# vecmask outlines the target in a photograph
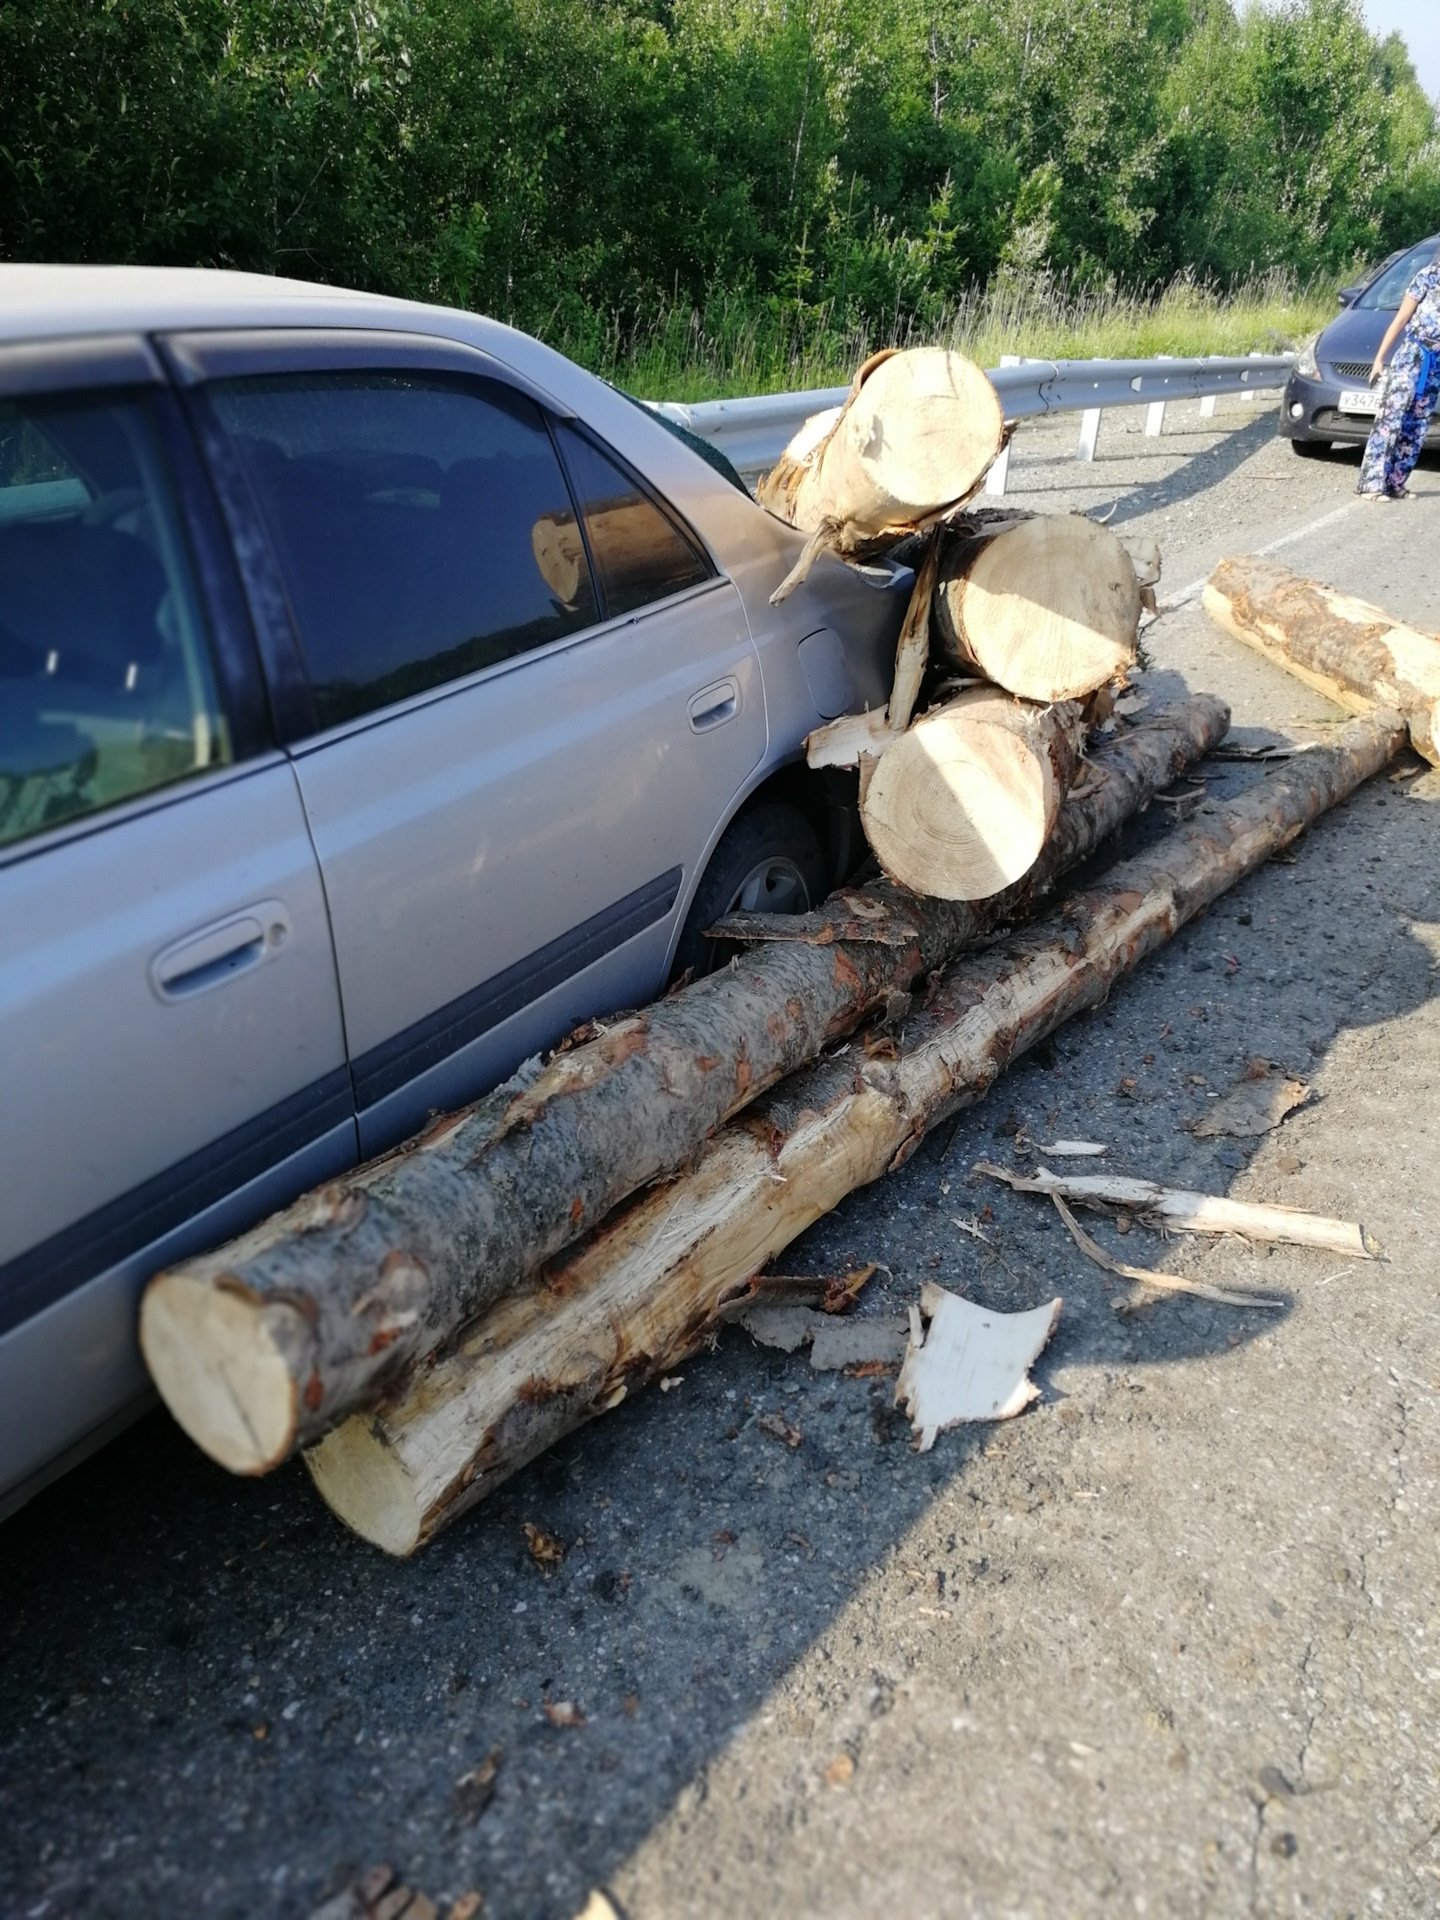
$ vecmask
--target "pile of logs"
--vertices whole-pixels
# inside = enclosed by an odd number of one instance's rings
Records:
[[[806,746],[811,766],[858,765],[862,822],[870,845],[886,875],[915,891],[954,900],[983,900],[1018,880],[1037,860],[1081,764],[1087,725],[1105,717],[1135,658],[1139,621],[1160,569],[1153,547],[1135,556],[1106,528],[1080,515],[1035,516],[970,510],[969,501],[1005,440],[1000,402],[983,371],[958,353],[928,349],[877,357],[862,367],[843,407],[808,422],[757,491],[761,502],[810,536],[799,564],[776,597],[790,592],[823,548],[859,560],[921,541],[913,594],[899,641],[892,695],[885,711],[844,717],[812,735]],[[931,704],[913,718],[927,688]]]
[[[1224,737],[1229,711],[1207,696],[1087,738],[1098,693],[1125,673],[1151,560],[1137,567],[1105,530],[1078,518],[982,520],[963,505],[1000,439],[998,402],[984,432],[985,395],[955,355],[913,355],[874,364],[838,417],[787,453],[770,492],[783,503],[822,499],[819,547],[859,558],[903,537],[922,542],[888,712],[838,721],[811,749],[859,765],[867,831],[887,876],[836,894],[816,911],[789,919],[744,914],[713,930],[744,945],[735,962],[643,1011],[580,1034],[468,1109],[437,1118],[418,1139],[318,1190],[229,1245],[156,1276],[142,1301],[141,1342],[155,1382],[179,1422],[211,1456],[236,1473],[264,1474],[300,1448],[323,1498],[362,1536],[396,1555],[412,1552],[543,1449],[694,1354],[752,1297],[768,1262],[843,1196],[904,1163],[929,1128],[982,1097],[1001,1071],[1075,1013],[1102,1002],[1118,978],[1385,764],[1414,729],[1427,743],[1440,643],[1326,605],[1324,617],[1365,626],[1374,672],[1316,637],[1287,634],[1299,590],[1276,574],[1232,571],[1212,596],[1216,613],[1272,653],[1301,652],[1367,710],[1329,745],[1308,751],[1063,903],[1047,907],[1058,881]],[[880,377],[909,393],[933,429],[907,436],[875,410]],[[959,465],[937,442],[958,435]]]

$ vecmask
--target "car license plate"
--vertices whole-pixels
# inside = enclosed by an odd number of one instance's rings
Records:
[[[1339,399],[1339,409],[1343,412],[1370,415],[1377,414],[1379,402],[1379,388],[1367,390],[1346,390],[1341,392]]]

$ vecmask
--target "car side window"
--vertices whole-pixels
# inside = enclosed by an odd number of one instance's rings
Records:
[[[570,494],[543,416],[534,402],[496,382],[430,373],[365,371],[244,377],[217,381],[209,388],[216,414],[238,453],[279,561],[322,727],[337,724],[537,647],[596,622],[596,597]]]
[[[232,747],[216,694],[209,643],[172,492],[147,396],[113,392],[0,400],[0,846],[230,761]]]
[[[691,542],[639,485],[585,436],[567,425],[558,428],[567,464],[580,504],[608,618],[618,617],[711,578],[711,568]]]

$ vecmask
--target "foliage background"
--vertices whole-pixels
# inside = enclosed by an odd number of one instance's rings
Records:
[[[1296,0],[1240,11],[1228,0],[364,0],[0,0],[0,258],[227,265],[361,286],[484,309],[552,339],[595,367],[723,382],[739,355],[750,389],[838,360],[868,340],[942,333],[1005,310],[1020,348],[1049,315],[1201,311],[1238,285],[1258,310],[1347,267],[1440,228],[1440,138],[1401,41],[1370,36],[1355,0]]]

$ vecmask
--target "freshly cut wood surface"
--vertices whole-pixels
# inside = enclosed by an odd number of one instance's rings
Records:
[[[1440,637],[1400,623],[1382,609],[1295,574],[1281,564],[1255,555],[1221,561],[1212,574],[1203,594],[1206,611],[1226,631],[1349,710],[1364,712],[1376,704],[1398,709],[1406,718],[1415,749],[1434,764],[1440,765]]]
[[[1173,1230],[1236,1235],[1269,1243],[1286,1243],[1368,1259],[1377,1257],[1360,1224],[1275,1205],[1241,1202],[1188,1190],[1166,1188],[1146,1180],[1109,1174],[1057,1175],[1041,1168],[1029,1176],[982,1161],[976,1170],[1005,1182],[1015,1191],[1054,1195],[1092,1205],[1114,1205],[1151,1217]]]
[[[888,876],[916,892],[952,900],[983,900],[1013,884],[1033,866],[1051,832],[1078,763],[1083,734],[1081,708],[1075,701],[1041,708],[990,687],[974,688],[921,717],[880,759],[861,795],[861,819],[868,841]]]
[[[702,1347],[724,1310],[766,1263],[849,1192],[905,1162],[932,1125],[982,1098],[1005,1067],[1076,1013],[1102,1003],[1120,977],[1388,761],[1405,742],[1399,715],[1379,714],[1350,724],[1332,746],[1306,756],[1110,873],[1103,887],[1070,898],[1065,909],[999,949],[946,968],[927,1007],[911,1015],[896,1059],[831,1057],[811,1065],[761,1102],[753,1120],[723,1128],[702,1148],[689,1171],[621,1208],[583,1244],[547,1270],[543,1281],[492,1309],[432,1367],[414,1369],[372,1413],[347,1421],[305,1456],[319,1490],[344,1521],[391,1553],[410,1553],[550,1444]]]
[[[847,714],[811,732],[805,739],[807,764],[813,770],[829,767],[856,767],[862,757],[877,758],[901,736],[889,727],[888,706],[858,714]]]
[[[939,347],[877,353],[859,370],[843,408],[834,414],[809,420],[755,492],[760,503],[792,525],[814,535],[791,576],[776,593],[780,599],[803,577],[820,546],[854,556],[913,531],[974,492],[1004,442],[1002,403],[983,369],[962,355]]]
[[[1003,919],[1024,913],[1049,885],[1225,734],[1229,715],[1221,702],[1205,696],[1119,736],[1088,765],[1086,786],[1066,803],[1041,863],[1019,887],[980,908],[917,898],[883,884],[837,896],[813,917],[815,941],[759,946],[730,967],[555,1055],[547,1068],[431,1125],[418,1139],[306,1197],[236,1241],[156,1276],[141,1302],[140,1339],[156,1385],[183,1427],[212,1456],[235,1472],[263,1473],[369,1400],[394,1373],[440,1346],[457,1328],[579,1238],[644,1183],[672,1172],[729,1116]]]
[[[1043,702],[1082,698],[1133,665],[1142,594],[1130,554],[1108,529],[1080,515],[1068,514],[1025,519],[992,537],[958,538],[942,565],[936,599],[936,631],[941,649],[954,663],[1023,698]]]

